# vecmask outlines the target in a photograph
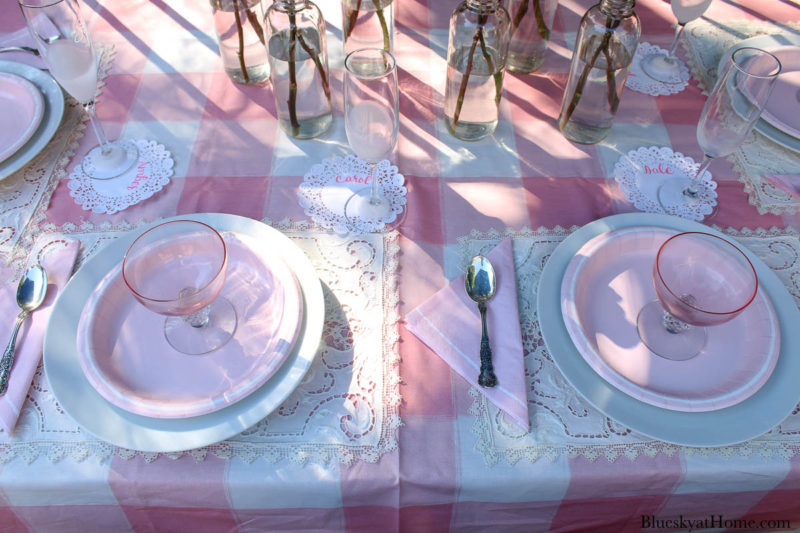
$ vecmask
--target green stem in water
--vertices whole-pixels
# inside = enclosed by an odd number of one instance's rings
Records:
[[[487,63],[487,67],[494,77],[496,93],[495,101],[498,106],[502,95],[503,75],[503,71],[496,71],[492,58],[487,49],[484,36],[483,35],[482,28],[479,28],[480,39],[479,40],[483,57]]]
[[[511,36],[514,33],[521,23],[521,22],[528,10],[529,0],[523,0],[520,4],[518,9],[512,21]]]
[[[295,62],[297,36],[298,32],[294,10],[289,11],[290,31],[288,57],[288,62],[289,80],[290,84],[289,89],[288,105],[293,138],[299,134],[300,127],[297,115],[296,105],[297,99],[296,61]]]
[[[594,52],[590,61],[586,63],[576,85],[575,91],[569,105],[562,118],[559,125],[563,129],[570,119],[576,108],[582,96],[582,92],[592,68],[593,69],[600,54],[604,52],[608,54],[608,49],[614,29],[620,24],[620,20],[613,19],[610,17],[606,17],[606,32],[604,33],[602,42]],[[612,102],[612,107],[615,111],[619,103],[614,90],[614,102]],[[612,68],[610,62],[606,67],[608,80],[608,73]],[[577,49],[575,53],[580,54],[581,50]],[[611,73],[613,80],[613,71]]]
[[[301,46],[314,62],[321,78],[323,89],[329,103],[330,103],[330,87],[326,71],[319,54],[306,41],[301,32],[297,32],[297,37]]]
[[[470,75],[473,67],[475,50],[482,36],[482,28],[485,21],[485,16],[482,23],[479,17],[479,26],[473,38],[468,57],[466,68],[460,84],[457,100],[452,123],[450,127],[450,133],[454,135],[464,101],[466,91]]]
[[[361,5],[362,0],[357,0],[355,9],[348,11],[347,15],[345,18],[345,38],[349,38],[352,33],[358,17]]]
[[[550,31],[545,23],[544,18],[541,7],[540,0],[533,0],[534,11],[537,23],[538,31],[543,40],[549,40]]]
[[[244,56],[244,39],[242,22],[240,17],[238,0],[233,0],[233,7],[238,36],[238,44],[239,48],[237,54],[245,83],[249,83],[250,82],[248,73],[246,67]]]
[[[390,51],[390,39],[388,27],[383,11],[383,9],[380,5],[379,0],[372,0],[376,8],[376,14],[379,20],[382,31],[384,46],[384,50],[388,52]]]
[[[258,16],[254,12],[247,9],[245,11],[247,18],[254,30],[258,38],[262,44],[266,45],[265,37],[263,29],[258,19]]]

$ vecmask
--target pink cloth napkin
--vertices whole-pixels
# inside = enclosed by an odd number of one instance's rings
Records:
[[[32,313],[21,327],[17,338],[15,356],[7,391],[0,399],[0,427],[7,433],[13,431],[34,375],[42,356],[43,339],[53,304],[60,291],[69,279],[80,245],[79,241],[54,241],[39,251],[39,261],[47,273],[48,285],[46,298],[41,307]],[[4,349],[9,339],[14,322],[20,311],[16,304],[16,295],[17,283],[8,283],[0,288],[0,349]]]
[[[495,269],[497,281],[497,293],[487,306],[487,326],[493,353],[493,365],[499,384],[491,389],[477,386],[480,364],[479,352],[481,332],[480,316],[476,304],[466,295],[463,274],[406,315],[408,329],[445,361],[459,374],[525,430],[529,429],[529,421],[523,351],[518,311],[517,290],[511,238],[505,240],[486,255]]]
[[[800,195],[800,174],[764,174],[763,177],[778,187],[790,194],[796,197],[796,196]]]

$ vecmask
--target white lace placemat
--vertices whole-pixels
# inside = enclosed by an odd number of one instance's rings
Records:
[[[61,179],[66,176],[65,168],[69,163],[80,140],[84,135],[88,118],[81,105],[64,91],[66,103],[61,124],[53,138],[41,152],[22,168],[4,180],[0,181],[0,255],[7,261],[14,260],[16,255],[25,254],[25,250],[19,249],[16,245],[29,226],[37,224],[42,221],[51,196]],[[104,80],[110,68],[114,53],[112,45],[96,45],[98,56],[98,92],[104,85]]]
[[[665,181],[678,177],[694,177],[700,167],[693,159],[667,147],[657,147],[641,147],[620,157],[613,170],[613,175],[627,199],[640,211],[652,213],[666,213],[697,221],[701,221],[712,212],[717,202],[716,183],[712,179],[711,173],[706,170],[700,179],[702,186],[698,187],[697,203],[689,203],[673,206],[663,206],[658,198],[658,189]]]
[[[134,141],[139,152],[137,164],[121,176],[112,179],[100,180],[92,179],[84,173],[80,165],[76,165],[70,175],[69,187],[70,194],[83,209],[99,213],[112,214],[125,209],[152,196],[168,184],[173,173],[174,160],[164,146],[155,141],[143,140]]]
[[[548,353],[539,328],[536,310],[537,288],[542,269],[550,255],[565,237],[578,228],[566,229],[547,229],[481,233],[477,231],[459,239],[459,257],[464,268],[470,257],[487,252],[508,236],[514,237],[514,254],[519,292],[519,311],[522,328],[526,375],[529,385],[529,407],[531,431],[527,434],[476,390],[471,389],[472,403],[469,412],[475,416],[473,430],[477,438],[476,446],[489,466],[503,460],[511,464],[521,459],[533,461],[545,456],[551,460],[564,456],[571,457],[582,456],[592,460],[602,457],[613,460],[621,455],[633,459],[642,454],[649,456],[664,453],[671,456],[676,453],[729,456],[776,455],[788,458],[800,453],[800,409],[796,408],[784,422],[765,435],[738,445],[718,448],[695,448],[678,446],[650,439],[616,422],[591,406],[563,377]],[[800,234],[793,230],[735,230],[726,232],[760,257],[786,285],[796,302],[800,303]]]
[[[761,213],[780,214],[784,212],[793,213],[800,211],[800,198],[792,195],[764,178],[763,174],[792,174],[800,172],[800,154],[783,147],[754,130],[739,149],[728,157],[744,185],[751,204]],[[760,35],[800,34],[800,23],[776,23],[765,21],[708,22],[701,19],[688,24],[682,44],[688,57],[692,74],[706,94],[712,89],[716,80],[718,64],[722,56],[732,45],[744,39]]]
[[[668,51],[658,46],[645,42],[640,42],[638,46],[630,69],[629,76],[626,82],[626,87],[636,91],[654,96],[675,94],[680,92],[685,89],[688,84],[690,77],[689,69],[686,65],[680,58],[675,58],[679,65],[679,73],[675,83],[662,83],[650,77],[642,70],[641,63],[642,59],[650,54],[655,54],[662,53],[666,55]]]
[[[397,217],[402,215],[406,201],[407,190],[404,185],[404,176],[387,160],[383,160],[376,165],[374,174],[378,181],[378,185],[392,206],[392,216],[382,221],[375,221],[356,216],[349,219],[345,217],[344,210],[345,204],[353,193],[370,186],[371,171],[368,163],[352,154],[344,157],[335,156],[313,166],[298,189],[298,199],[305,212],[316,224],[342,235],[349,233],[363,234],[382,230],[386,224],[393,222]]]
[[[299,463],[348,464],[358,461],[376,462],[383,454],[397,447],[396,431],[400,425],[399,354],[397,350],[398,292],[396,284],[399,248],[396,233],[343,238],[310,230],[309,226],[285,222],[271,224],[289,236],[309,257],[323,283],[326,317],[319,351],[305,379],[282,405],[258,424],[229,440],[203,448],[167,455],[174,458],[188,453],[200,461],[209,454],[222,458],[239,458],[249,462],[259,458],[275,461],[286,459]],[[116,447],[84,433],[54,400],[40,366],[13,435],[0,433],[0,461],[6,462],[18,456],[29,463],[41,456],[57,461],[66,458],[80,461],[92,456],[103,460],[115,455],[126,459],[140,455],[150,462],[161,454],[137,452]],[[82,241],[82,248],[78,266],[110,240],[133,228],[128,225],[114,226],[106,225],[98,228],[66,226],[57,234]]]

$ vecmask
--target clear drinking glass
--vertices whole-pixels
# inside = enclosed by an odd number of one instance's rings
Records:
[[[99,143],[82,158],[82,168],[85,174],[94,179],[109,179],[119,176],[133,167],[138,160],[138,149],[133,141],[108,141],[95,112],[95,97],[97,86],[97,58],[84,22],[81,16],[77,0],[18,0],[29,30],[51,74],[65,90],[84,106]]]
[[[756,48],[744,47],[735,51],[727,62],[705,104],[697,128],[697,141],[705,156],[694,177],[681,177],[665,181],[658,190],[658,200],[667,213],[677,213],[682,206],[696,204],[703,201],[701,178],[714,157],[730,155],[739,147],[751,130],[768,100],[781,69],[780,61],[771,53]]]
[[[671,360],[687,360],[697,355],[705,345],[707,336],[706,327],[714,326],[731,320],[740,314],[755,298],[758,288],[758,280],[754,267],[744,253],[731,243],[717,236],[700,232],[685,232],[672,237],[660,246],[653,268],[653,280],[658,299],[644,306],[637,317],[637,327],[640,338],[653,353]]]
[[[204,354],[218,349],[232,338],[237,323],[236,312],[231,302],[219,295],[225,281],[228,262],[226,245],[221,235],[212,227],[200,222],[185,220],[178,220],[157,225],[142,234],[131,244],[124,257],[122,267],[123,279],[137,300],[149,310],[167,317],[164,323],[164,333],[169,344],[179,352],[192,355]]]
[[[681,83],[680,72],[681,60],[676,57],[675,53],[679,39],[687,23],[703,15],[712,0],[671,0],[671,6],[672,10],[678,21],[678,25],[668,52],[664,53],[652,53],[642,58],[640,65],[644,73],[651,78],[659,82],[672,84]]]
[[[395,59],[391,53],[381,48],[365,48],[351,52],[345,59],[344,95],[345,99],[345,125],[348,141],[355,154],[370,165],[369,185],[353,194],[346,202],[344,208],[345,217],[351,221],[359,218],[381,223],[384,230],[392,229],[401,223],[403,217],[394,211],[390,201],[386,197],[378,183],[379,176],[374,169],[377,163],[390,157],[397,142],[399,126],[399,110],[398,83]]]

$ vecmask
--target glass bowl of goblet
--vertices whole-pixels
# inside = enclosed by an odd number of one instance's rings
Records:
[[[231,339],[236,329],[236,312],[231,302],[219,295],[225,282],[228,263],[227,248],[222,235],[209,225],[191,220],[176,220],[154,226],[135,239],[124,256],[122,267],[123,279],[135,298],[149,310],[165,316],[163,331],[167,341],[178,352],[193,355],[209,353],[221,347]]]
[[[675,361],[689,360],[699,354],[705,346],[709,328],[734,319],[748,307],[758,292],[758,279],[752,263],[740,249],[723,238],[703,232],[684,232],[671,237],[659,248],[653,268],[653,281],[658,300],[650,302],[642,308],[637,319],[637,328],[641,341],[656,355]]]

